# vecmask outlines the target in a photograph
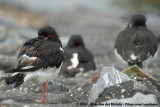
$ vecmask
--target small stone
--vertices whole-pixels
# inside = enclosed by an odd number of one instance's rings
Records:
[[[85,93],[83,92],[80,94],[83,95]]]
[[[81,89],[81,87],[78,87],[77,91],[80,91]]]
[[[81,72],[85,70],[83,68],[79,68],[79,69]]]
[[[5,105],[0,105],[0,107],[8,107]]]
[[[124,93],[126,90],[127,89],[121,89],[121,93]]]
[[[73,96],[73,94],[69,95],[72,96]]]
[[[28,90],[27,87],[26,89],[25,87],[24,90],[27,94]]]
[[[124,98],[124,95],[122,95],[121,98]]]
[[[40,92],[41,88],[42,87],[36,87],[35,90],[36,92]]]
[[[72,93],[71,89],[70,91],[69,89],[68,93]]]
[[[22,92],[23,87],[20,87],[19,91],[20,89]]]
[[[144,86],[147,84],[143,83]]]
[[[17,90],[15,89],[15,88],[11,90],[13,91]]]
[[[0,87],[4,87],[6,85],[3,84],[1,85],[0,86]]]
[[[111,99],[111,97],[109,96],[104,97],[107,99]]]
[[[6,90],[6,92],[9,92],[11,90]]]

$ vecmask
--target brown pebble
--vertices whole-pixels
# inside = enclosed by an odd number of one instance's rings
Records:
[[[8,107],[5,105],[0,105],[0,107]]]

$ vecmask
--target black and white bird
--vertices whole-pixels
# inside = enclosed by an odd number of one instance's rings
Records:
[[[147,28],[146,22],[146,18],[144,15],[140,14],[135,14],[131,19],[127,27],[119,33],[118,37],[115,43],[115,47],[114,48],[116,56],[124,62],[124,63],[129,65],[130,66],[135,64],[141,67],[145,66],[152,62],[156,57],[158,53],[157,49],[158,47],[157,39],[153,33],[148,29]]]
[[[37,100],[37,102],[43,103],[47,103],[45,101],[45,95],[46,83],[50,80],[55,79],[58,75],[59,73],[63,62],[64,54],[62,47],[61,40],[60,42],[59,37],[54,29],[55,28],[49,27],[51,26],[48,26],[41,28],[38,33],[38,37],[36,38],[34,38],[25,42],[20,50],[17,60],[17,63],[15,67],[4,72],[7,73],[14,73],[13,75],[5,79],[6,84],[14,84],[14,87],[16,87],[29,80],[34,83],[43,84],[43,93],[42,100],[40,101]]]
[[[61,74],[67,77],[72,77],[76,75],[76,73],[81,72],[83,72],[91,70],[95,70],[96,67],[94,61],[94,57],[92,53],[86,48],[84,43],[83,40],[82,36],[78,35],[72,35],[68,43],[68,44],[64,49],[64,62],[62,67]]]

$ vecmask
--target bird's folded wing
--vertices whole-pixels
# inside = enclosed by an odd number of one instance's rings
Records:
[[[20,51],[20,55],[19,53],[17,64],[15,68],[14,72],[33,72],[40,69],[47,69],[49,67],[59,67],[61,64],[63,60],[63,49],[62,51],[61,47],[54,43],[43,41],[45,42],[40,43],[36,42],[34,44],[24,45],[23,46]],[[13,70],[12,71],[13,73]]]

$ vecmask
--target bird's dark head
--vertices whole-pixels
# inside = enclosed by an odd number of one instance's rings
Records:
[[[141,14],[137,14],[133,16],[132,17],[130,21],[128,26],[131,27],[137,27],[146,26],[146,17],[143,15]]]
[[[77,35],[72,35],[69,41],[67,46],[69,47],[76,48],[85,48],[84,42],[83,41],[83,37],[82,39],[81,35],[79,35],[75,34]]]
[[[49,26],[46,26],[42,28],[38,31],[38,36],[41,37],[46,37],[50,40],[53,40],[58,39],[58,36],[54,28],[53,28]]]

